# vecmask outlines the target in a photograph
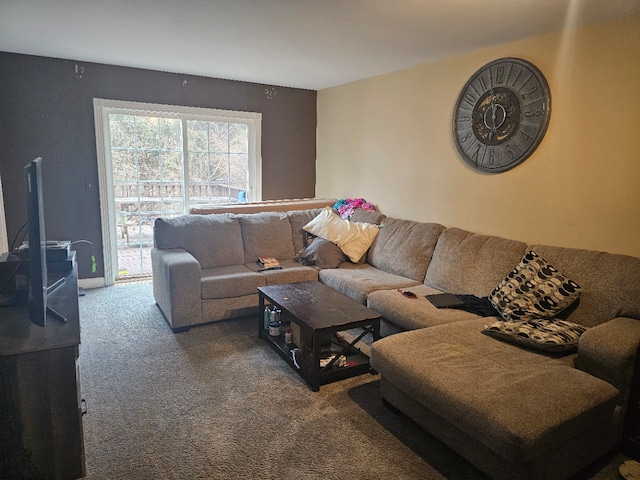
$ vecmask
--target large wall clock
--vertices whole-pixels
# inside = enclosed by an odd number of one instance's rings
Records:
[[[469,166],[481,172],[494,173],[504,172],[518,165],[530,156],[540,143],[547,129],[551,111],[551,97],[549,87],[543,74],[531,63],[518,58],[503,58],[491,62],[479,69],[468,81],[462,90],[457,101],[453,117],[453,130],[454,142],[461,157]]]

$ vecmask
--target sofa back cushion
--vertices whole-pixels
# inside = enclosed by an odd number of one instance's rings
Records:
[[[397,219],[387,217],[382,220],[379,233],[368,252],[368,263],[377,268],[386,272],[406,277],[423,283],[438,237],[445,227],[436,223],[423,223],[414,221]]]
[[[356,208],[350,217],[350,221],[355,222],[371,223],[372,224],[380,225],[382,221],[386,216],[380,212],[376,211],[372,211],[359,208]]]
[[[322,210],[320,207],[315,209],[288,211],[287,214],[288,215],[291,228],[291,234],[295,253],[299,252],[306,246],[305,239],[307,237],[307,233],[303,229],[303,227],[317,216]]]
[[[640,319],[640,258],[623,255],[581,249],[540,245],[534,245],[530,248],[581,286],[581,295],[576,307],[566,318],[571,321],[588,327],[595,326],[617,317],[628,317]]]
[[[380,212],[367,210],[360,208],[356,208],[353,212],[350,218],[350,221],[355,222],[365,223],[369,223],[377,225],[380,225],[382,221],[387,216]],[[357,263],[362,264],[368,263],[368,255],[369,249],[365,253]]]
[[[521,260],[527,248],[526,243],[494,236],[477,234],[458,228],[447,228],[439,237],[424,283],[441,291],[460,294],[471,294],[482,297],[489,295],[494,289]]]
[[[275,257],[279,260],[293,259],[295,255],[292,238],[291,226],[286,212],[265,212],[261,213],[236,215],[241,225],[244,248],[244,263],[255,263],[259,257]]]
[[[182,248],[195,257],[203,268],[210,268],[241,264],[244,263],[244,252],[242,235],[239,220],[230,214],[214,214],[210,215],[186,215],[170,218],[157,218],[154,224],[154,242],[157,249],[165,249]]]

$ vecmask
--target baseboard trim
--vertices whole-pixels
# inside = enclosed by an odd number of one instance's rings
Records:
[[[106,282],[104,277],[98,277],[94,278],[78,279],[78,286],[84,289],[102,288],[106,286]]]

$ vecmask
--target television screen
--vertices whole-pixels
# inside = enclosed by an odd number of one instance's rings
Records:
[[[46,246],[42,186],[41,158],[37,158],[24,167],[26,183],[28,233],[29,284],[28,305],[30,320],[37,325],[44,326],[46,322],[47,308],[47,279]]]

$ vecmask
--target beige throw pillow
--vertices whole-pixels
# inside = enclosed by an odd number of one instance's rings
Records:
[[[373,224],[357,222],[351,222],[342,218],[333,211],[330,207],[326,207],[320,214],[303,227],[304,230],[316,236],[336,244],[352,262],[357,263],[367,251],[375,239],[379,231],[379,227]]]

